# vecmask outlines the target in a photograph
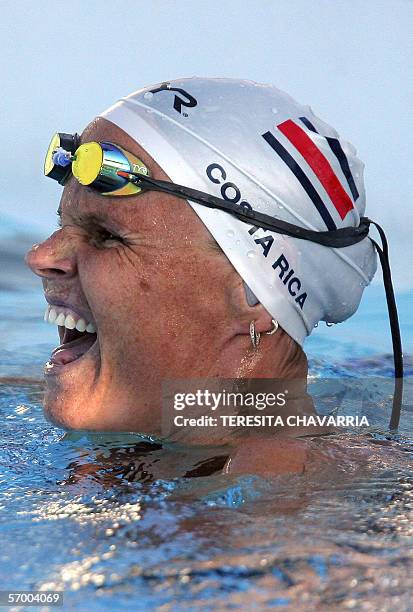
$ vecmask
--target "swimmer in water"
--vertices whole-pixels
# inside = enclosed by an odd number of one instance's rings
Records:
[[[356,311],[363,292],[376,271],[376,252],[363,224],[365,205],[363,166],[353,147],[310,110],[273,86],[232,79],[188,78],[144,88],[119,101],[88,125],[80,137],[57,133],[46,157],[45,173],[65,185],[58,212],[60,229],[27,253],[27,265],[42,278],[47,307],[46,320],[59,326],[60,344],[46,365],[45,414],[63,428],[105,431],[129,431],[162,437],[162,383],[166,380],[197,379],[291,379],[303,381],[303,402],[297,413],[315,413],[304,390],[308,367],[302,344],[320,320],[332,323],[344,321]],[[300,471],[304,467],[306,443],[289,439],[285,429],[278,435],[267,428],[266,432],[238,434],[218,442],[232,446],[227,471]],[[181,437],[182,443],[200,443],[191,427]]]

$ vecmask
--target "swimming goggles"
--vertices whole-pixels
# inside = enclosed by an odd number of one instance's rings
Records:
[[[171,182],[151,178],[148,168],[141,160],[118,145],[106,141],[81,143],[78,134],[56,133],[51,140],[44,163],[44,174],[64,185],[72,175],[82,185],[92,188],[103,196],[124,196],[137,195],[145,191],[158,191],[212,208],[224,211],[253,226],[300,239],[306,240],[332,248],[342,248],[359,242],[368,236],[371,224],[376,227],[381,240],[381,246],[374,240],[370,238],[378,253],[382,269],[392,337],[395,375],[395,386],[392,411],[389,426],[390,430],[397,430],[400,418],[403,386],[403,362],[401,338],[397,310],[392,282],[387,241],[384,231],[381,226],[367,217],[361,217],[358,227],[348,227],[325,231],[315,231],[292,224],[255,210],[247,203],[240,204],[219,198],[207,193]]]

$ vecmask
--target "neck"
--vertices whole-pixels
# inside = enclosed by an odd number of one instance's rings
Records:
[[[259,346],[254,349],[249,338],[244,334],[235,336],[220,349],[218,358],[206,376],[228,378],[266,378],[289,379],[307,379],[308,365],[306,355],[298,344],[281,329],[273,336],[261,335]]]
[[[222,416],[266,415],[274,417],[281,416],[284,423],[289,415],[314,414],[313,402],[307,392],[307,358],[301,349],[285,332],[281,331],[273,336],[262,335],[260,345],[256,348],[252,347],[249,337],[244,334],[235,336],[222,347],[213,368],[208,371],[194,376],[192,381],[186,381],[182,386],[179,380],[174,382],[174,389],[169,389],[168,399],[164,404],[170,407],[166,421],[172,425],[167,438],[184,443],[205,445],[218,444],[238,445],[250,435],[267,436],[286,432],[282,426],[245,427],[239,419],[222,421]],[[172,404],[176,392],[195,395],[194,403],[190,406],[186,404],[177,411]],[[235,406],[223,403],[230,393],[249,394],[252,403]],[[269,394],[277,398],[272,405],[262,404],[267,400],[261,400],[260,408],[252,398],[263,398],[267,398]],[[180,423],[187,423],[183,426],[174,427],[174,419],[178,414]],[[278,402],[278,394],[285,395],[285,402]],[[205,391],[211,394],[209,403],[205,402]],[[216,425],[211,426],[211,417]]]

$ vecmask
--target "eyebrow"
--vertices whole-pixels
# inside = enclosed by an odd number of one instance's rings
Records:
[[[86,213],[82,214],[75,211],[71,211],[70,215],[76,222],[82,225],[85,225],[93,223],[100,223],[106,225],[110,223],[110,219],[108,219],[107,215],[103,215],[95,212],[93,213]],[[62,207],[60,203],[56,213],[61,221],[62,218]]]

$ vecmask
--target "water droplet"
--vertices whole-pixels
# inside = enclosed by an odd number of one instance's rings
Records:
[[[250,258],[254,258],[255,256],[255,251],[253,250],[251,250],[247,252],[247,256]]]
[[[317,328],[319,324],[317,323],[315,323],[314,326],[314,328]]]
[[[228,230],[227,233],[227,234],[229,237],[233,237],[235,234],[236,233],[232,230]]]
[[[278,113],[278,109],[275,107],[274,107],[270,110],[272,110],[272,113],[276,114]]]
[[[280,210],[284,209],[284,206],[279,204],[278,207]]]
[[[330,322],[326,322],[326,325],[327,327],[331,327],[335,324],[331,322]]]
[[[148,91],[144,95],[144,99],[149,100],[151,100],[152,99],[154,94],[153,93]]]

